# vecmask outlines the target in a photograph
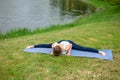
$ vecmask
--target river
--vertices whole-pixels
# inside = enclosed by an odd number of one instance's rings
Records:
[[[60,24],[64,24],[72,22],[79,16],[81,16],[87,13],[90,13],[95,11],[95,9],[94,7],[90,5],[80,1],[81,0],[0,0],[0,33],[4,33],[11,30],[12,29],[27,28],[33,30],[37,28],[41,28],[46,27],[53,25]]]

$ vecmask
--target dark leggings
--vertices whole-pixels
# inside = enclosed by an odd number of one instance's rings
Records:
[[[63,41],[67,41],[72,44],[72,49],[83,51],[93,52],[98,53],[98,50],[96,49],[91,48],[87,47],[84,47],[77,44],[70,40],[61,40],[57,42],[59,43]],[[39,44],[34,46],[34,47],[39,48],[51,48],[52,44],[53,43],[49,44]]]

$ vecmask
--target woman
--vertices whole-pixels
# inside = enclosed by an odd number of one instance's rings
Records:
[[[80,50],[81,51],[85,51],[97,53],[101,54],[102,56],[106,56],[106,53],[103,52],[96,49],[91,48],[87,47],[84,47],[77,44],[70,40],[60,40],[60,41],[49,44],[41,44],[28,46],[27,48],[51,48],[52,46],[53,50],[52,54],[56,56],[58,56],[62,54],[65,54],[69,56],[71,52],[71,49]]]

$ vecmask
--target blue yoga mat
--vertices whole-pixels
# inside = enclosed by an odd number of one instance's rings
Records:
[[[103,59],[106,60],[112,60],[112,51],[110,50],[100,50],[106,53],[106,56],[102,56],[102,55],[98,53],[88,52],[84,51],[74,50],[72,48],[71,52],[71,56],[77,56],[81,57],[79,56],[84,57],[97,58]],[[27,48],[22,51],[26,52],[39,53],[40,52],[41,53],[50,54],[52,52],[52,48]]]

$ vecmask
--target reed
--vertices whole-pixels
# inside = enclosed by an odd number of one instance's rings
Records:
[[[34,30],[27,29],[27,28],[13,29],[8,32],[7,32],[3,34],[1,32],[0,36],[0,40],[12,38],[23,36],[28,35],[39,33],[39,34],[51,31],[60,30],[68,29],[75,26],[75,23],[68,23],[70,24],[65,24],[61,25],[57,24],[59,25],[52,25],[48,27],[42,28],[38,28]]]

